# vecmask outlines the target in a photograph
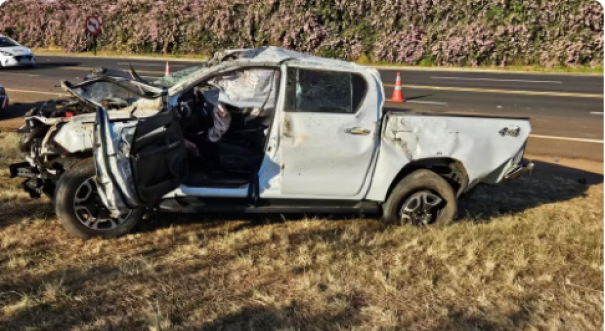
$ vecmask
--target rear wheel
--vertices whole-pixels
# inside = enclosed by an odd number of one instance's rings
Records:
[[[422,226],[434,224],[439,225],[451,223],[456,215],[457,211],[457,200],[456,195],[451,185],[443,178],[434,172],[429,170],[421,169],[413,172],[401,180],[393,190],[383,206],[383,222],[390,224],[411,224]]]
[[[63,174],[57,183],[54,199],[55,210],[64,227],[72,234],[83,239],[88,239],[93,237],[112,238],[128,233],[142,217],[145,212],[142,208],[131,210],[117,217],[112,217],[100,198],[95,181],[96,172],[93,160],[89,158],[77,163]]]

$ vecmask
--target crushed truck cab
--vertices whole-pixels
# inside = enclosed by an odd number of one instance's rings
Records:
[[[113,237],[128,232],[149,207],[167,211],[195,213],[218,212],[248,212],[381,213],[384,221],[393,224],[411,223],[419,225],[449,223],[455,218],[458,197],[479,183],[495,184],[511,180],[532,170],[533,164],[522,158],[531,128],[528,119],[423,113],[385,107],[384,91],[378,70],[352,63],[312,56],[274,47],[259,48],[219,52],[208,62],[155,82],[146,82],[136,74],[101,74],[78,84],[64,82],[63,86],[80,108],[74,116],[66,117],[52,106],[53,112],[34,110],[22,130],[21,149],[28,154],[26,162],[11,166],[11,175],[29,177],[23,186],[35,195],[50,191],[59,215],[69,232],[83,238],[96,236]]]

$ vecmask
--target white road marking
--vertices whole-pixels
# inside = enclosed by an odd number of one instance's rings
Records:
[[[541,135],[529,134],[530,138],[552,139],[555,140],[573,141],[575,142],[594,143],[598,143],[602,144],[605,142],[602,140],[595,139],[575,138],[565,137],[551,136]]]
[[[26,93],[41,94],[45,95],[62,96],[69,96],[69,94],[60,93],[56,92],[34,91],[30,90],[26,90],[12,89],[9,88],[5,89],[8,92],[21,93]]]
[[[450,77],[436,76],[432,76],[431,79],[457,80],[477,81],[481,81],[504,82],[512,82],[535,83],[540,83],[561,84],[564,82],[560,81],[550,81],[528,80],[506,79],[485,78],[481,78],[459,77]]]
[[[604,115],[604,112],[590,112],[590,114],[595,115]]]
[[[165,67],[165,64],[151,63],[133,63],[133,67]],[[173,64],[169,64],[171,68],[172,67],[178,68],[185,67],[185,65]],[[128,66],[131,64],[127,62],[118,62],[117,65],[124,66]]]
[[[439,105],[442,106],[448,106],[448,103],[443,102],[429,101],[424,101],[408,100],[407,103],[425,104]]]

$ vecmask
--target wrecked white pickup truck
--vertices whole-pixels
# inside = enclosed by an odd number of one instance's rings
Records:
[[[76,84],[62,83],[86,112],[71,116],[56,109],[51,103],[27,116],[20,147],[27,154],[26,162],[11,165],[11,176],[27,177],[23,187],[35,196],[45,193],[52,197],[57,214],[68,231],[79,237],[115,237],[129,232],[149,208],[188,213],[224,212],[275,213],[381,213],[384,221],[391,224],[410,223],[420,225],[449,223],[457,213],[457,198],[479,183],[497,183],[515,178],[531,170],[533,164],[522,159],[530,129],[528,119],[495,118],[417,113],[385,108],[384,89],[378,72],[371,68],[337,60],[320,58],[273,47],[253,49],[228,51],[217,54],[209,64],[182,72],[158,82],[149,83],[136,76],[104,75]],[[100,86],[113,86],[124,93],[119,95]]]

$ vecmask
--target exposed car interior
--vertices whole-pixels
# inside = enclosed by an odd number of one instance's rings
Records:
[[[180,114],[188,153],[189,173],[184,183],[188,186],[234,188],[250,183],[259,169],[263,159],[266,139],[272,122],[279,88],[279,71],[264,69],[246,69],[213,78],[184,93],[177,102]],[[262,71],[268,79],[264,82],[257,80],[254,71]]]
[[[174,112],[162,112],[150,117],[140,119],[133,141],[133,169],[140,195],[152,201],[164,185],[173,186],[177,182],[193,187],[238,188],[253,182],[263,161],[266,138],[272,123],[279,89],[279,70],[248,68],[221,74],[208,79],[180,95],[176,103],[179,116],[174,117]],[[164,108],[164,97],[135,97],[144,93],[148,95],[154,92],[142,90],[133,85],[120,83],[121,75],[112,75],[108,78],[101,73],[103,79],[80,86],[67,85],[81,96],[77,102],[82,103],[84,97],[103,105],[108,110],[130,112],[135,119],[138,110],[160,110]],[[184,139],[187,165],[183,164],[185,159],[176,142]],[[178,118],[180,124],[172,127],[170,123]],[[95,111],[90,105],[85,112]]]

